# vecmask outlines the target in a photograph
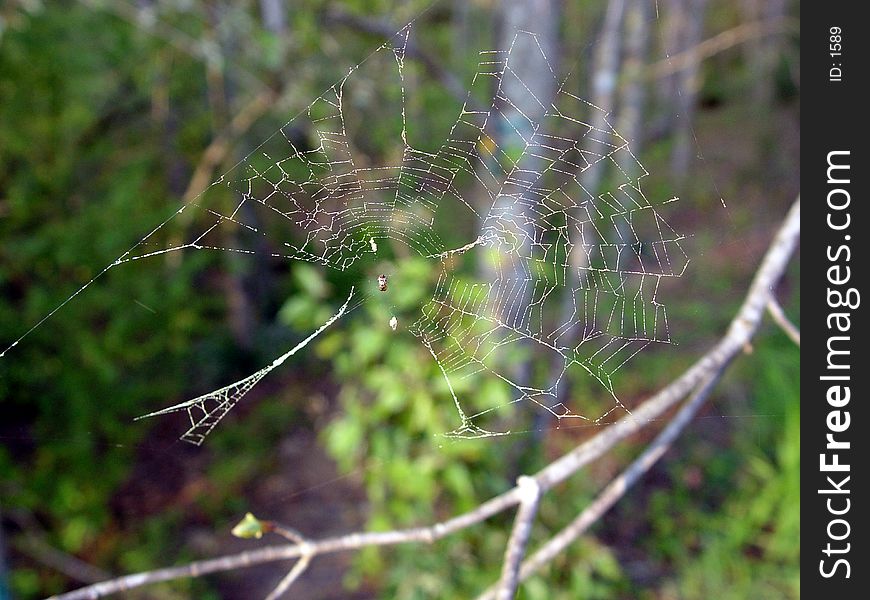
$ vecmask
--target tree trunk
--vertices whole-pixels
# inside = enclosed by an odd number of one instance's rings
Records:
[[[261,19],[264,29],[280,36],[285,34],[287,29],[286,24],[286,14],[284,5],[282,0],[259,0],[260,7]]]
[[[675,118],[674,145],[671,164],[673,178],[678,184],[684,182],[688,175],[694,148],[693,123],[700,84],[700,61],[692,61],[677,73],[677,95],[675,99]],[[701,41],[707,0],[685,0],[683,11],[684,33],[680,50],[685,51],[695,47]]]
[[[664,0],[659,6],[661,11],[658,18],[662,24],[661,30],[660,53],[665,59],[676,55],[685,47],[683,41],[685,30],[685,0]],[[675,125],[676,118],[673,108],[678,92],[677,74],[673,73],[659,78],[655,87],[658,109],[657,123],[652,126],[655,131],[646,137],[662,137],[673,132]]]
[[[453,35],[452,60],[454,67],[464,65],[470,46],[470,42],[472,22],[472,3],[467,0],[454,0],[452,9]]]
[[[621,81],[621,95],[616,123],[616,129],[630,145],[635,156],[639,155],[641,149],[642,125],[645,110],[646,93],[643,70],[648,61],[650,35],[651,3],[647,0],[629,0],[625,21],[624,50],[624,60]],[[627,155],[621,153],[618,160],[620,168],[633,179],[638,176],[636,162]]]
[[[542,122],[556,92],[556,87],[550,67],[554,67],[552,57],[558,56],[557,27],[557,2],[553,0],[504,0],[501,5],[501,17],[498,29],[498,46],[501,51],[509,52],[507,67],[500,81],[497,96],[494,100],[494,112],[487,125],[501,156],[488,167],[501,179],[506,181],[524,171],[536,172],[542,163],[541,159],[525,152],[526,144]],[[534,201],[521,194],[501,195],[492,200],[492,205],[484,225],[497,221],[507,228],[515,229],[515,238],[524,242],[531,238],[531,225],[533,217],[530,208]],[[525,279],[521,264],[512,271],[498,273],[500,277],[510,279]],[[493,266],[487,265],[484,270],[491,270]],[[523,33],[532,32],[535,37]]]
[[[234,253],[224,253],[225,274],[222,280],[228,314],[228,323],[235,345],[246,351],[253,349],[253,334],[258,321],[255,308],[256,303],[249,290],[248,279],[251,268],[249,257]],[[221,69],[209,63],[207,74],[208,94],[213,116],[214,128],[214,135],[219,135],[229,122],[229,113],[234,93],[234,84],[231,67],[228,61]],[[235,41],[229,34],[219,35],[222,30],[231,32],[233,28],[221,28],[221,21],[226,18],[227,6],[219,1],[210,10],[211,30],[216,37],[224,57],[234,56],[233,48]],[[225,234],[227,247],[241,247],[240,236],[246,235],[235,227],[230,227]],[[238,202],[235,197],[231,202]],[[251,216],[246,214],[245,220]]]
[[[608,130],[606,116],[613,111],[615,94],[620,67],[620,33],[625,11],[625,0],[609,0],[597,42],[593,62],[593,69],[590,74],[592,95],[591,102],[601,110],[594,110],[589,121],[593,129]],[[597,241],[589,238],[588,232],[585,240],[579,238],[579,232],[569,229],[572,245],[583,250],[571,251],[568,275],[574,279],[566,280],[559,323],[571,323],[575,312],[574,299],[571,289],[579,287],[583,273],[589,268],[589,258]],[[589,166],[583,173],[583,185],[593,197],[597,196],[606,165],[601,161]],[[583,150],[600,155],[602,146],[596,135],[589,135],[584,139]],[[569,387],[561,377],[555,391],[556,402],[567,403]],[[565,366],[558,355],[551,364],[551,380],[555,380]],[[543,436],[545,414],[541,413],[536,423],[536,435]],[[574,323],[563,336],[567,340],[574,340],[577,335],[577,327]]]
[[[487,252],[481,253],[481,270],[487,280],[500,282],[517,290],[511,293],[511,301],[500,304],[501,314],[495,316],[503,323],[511,324],[530,302],[534,282],[530,278],[522,257],[531,255],[531,244],[535,234],[534,227],[536,197],[531,190],[535,183],[528,181],[527,173],[541,173],[545,160],[525,151],[528,142],[542,124],[556,94],[556,60],[559,55],[558,26],[560,3],[556,0],[502,0],[496,31],[497,47],[502,52],[508,52],[506,65],[487,125],[488,135],[493,138],[500,153],[498,158],[492,156],[482,169],[488,169],[499,179],[505,182],[501,194],[493,199],[485,195],[484,200],[492,203],[481,226],[482,234],[495,231],[510,244],[516,244],[515,252],[500,252],[494,264],[493,255]],[[518,389],[530,385],[533,358],[529,356],[508,370],[508,377]],[[523,470],[530,443],[516,445],[509,460],[515,475]],[[519,339],[516,344],[532,352],[527,339]],[[524,417],[528,424],[536,419],[536,413],[528,412]],[[523,410],[530,407],[532,403],[522,403]]]
[[[618,114],[616,120],[616,130],[630,144],[631,154],[622,152],[617,155],[618,168],[633,182],[641,175],[638,164],[634,157],[639,156],[642,149],[642,124],[645,111],[646,91],[643,70],[648,61],[650,34],[650,22],[652,15],[652,4],[647,0],[629,0],[625,20],[624,53]],[[625,220],[617,220],[613,230],[615,243],[630,243],[632,237]],[[627,253],[620,252],[617,256],[616,269],[622,271]]]
[[[777,65],[782,49],[782,35],[767,35],[748,41],[745,46],[744,56],[751,76],[751,91],[753,104],[761,114],[765,114],[770,111],[775,89],[774,77]],[[786,11],[786,5],[785,0],[743,0],[742,5],[744,20],[748,22],[764,21],[770,23],[783,19]]]
[[[496,146],[509,157],[521,157],[512,173],[503,173],[507,177],[519,178],[522,171],[540,172],[543,160],[528,153],[524,154],[526,144],[540,125],[557,91],[553,72],[558,54],[558,2],[554,0],[502,0],[498,47],[501,51],[509,51],[508,67],[500,83],[500,97],[495,100],[500,116],[493,124]],[[534,199],[524,194],[496,197],[489,219],[496,219],[509,230],[514,230],[514,238],[522,244],[529,244],[533,237]],[[527,281],[528,276],[521,261],[500,267],[499,279],[509,281]],[[512,373],[516,384],[525,385],[529,382],[531,361],[527,360]],[[514,302],[505,309],[509,312],[514,304],[525,304],[530,300],[531,286],[526,283]],[[518,249],[517,256],[524,255],[523,250]],[[535,36],[523,34],[531,31]]]

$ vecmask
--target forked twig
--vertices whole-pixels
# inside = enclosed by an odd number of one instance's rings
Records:
[[[688,67],[693,64],[698,63],[727,49],[753,39],[773,34],[794,32],[799,30],[799,22],[792,18],[780,18],[767,20],[746,22],[713,36],[690,48],[679,53],[648,65],[644,71],[644,76],[648,79],[655,79],[665,77]]]
[[[607,485],[595,500],[568,525],[555,535],[527,560],[523,562],[518,574],[518,582],[522,582],[549,563],[603,516],[665,453],[682,430],[696,413],[721,377],[722,371],[712,374],[663,430],[635,461]],[[477,600],[501,600],[503,590],[489,589],[478,597]]]
[[[266,600],[276,600],[284,594],[302,573],[306,570],[310,563],[313,555],[309,554],[303,554],[293,567],[265,599]]]
[[[800,330],[789,320],[781,306],[773,295],[771,295],[766,306],[768,312],[776,323],[795,344],[800,348]]]
[[[520,491],[520,503],[511,535],[507,544],[500,582],[496,596],[497,600],[510,600],[514,597],[519,583],[520,567],[528,542],[541,497],[541,489],[536,480],[527,476],[520,476],[517,481],[517,487]]]

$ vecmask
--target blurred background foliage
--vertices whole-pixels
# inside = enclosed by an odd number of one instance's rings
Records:
[[[259,261],[230,253],[187,253],[182,260],[144,260],[102,273],[102,269],[274,132],[406,22],[416,18],[407,110],[419,138],[438,144],[456,116],[451,85],[468,86],[481,49],[499,46],[513,1],[347,1],[213,0],[70,1],[12,0],[0,5],[0,339],[4,348],[96,276],[97,280],[0,360],[0,598],[38,598],[107,577],[252,547],[227,533],[245,511],[287,523],[312,537],[425,524],[468,510],[600,430],[596,427],[530,428],[496,439],[453,441],[439,435],[456,427],[456,410],[438,392],[444,382],[432,359],[410,334],[390,335],[378,304],[368,304],[258,386],[199,449],[176,442],[184,419],[132,421],[133,417],[237,380],[270,361],[334,314],[349,281],[305,263]],[[600,97],[649,172],[645,190],[650,199],[682,198],[666,216],[688,238],[689,270],[665,292],[676,345],[646,353],[621,372],[616,385],[628,407],[667,382],[723,332],[779,219],[799,189],[799,71],[796,2],[708,0],[557,1],[556,62],[581,97]],[[799,598],[799,351],[776,328],[767,327],[675,449],[594,530],[521,588],[522,598]],[[303,598],[461,598],[482,590],[497,578],[510,520],[504,515],[429,547],[400,547],[318,559],[294,590]],[[533,545],[570,521],[650,435],[649,431],[546,496],[533,535]],[[368,79],[360,84],[374,100],[347,115],[357,120],[356,150],[374,166],[401,155],[394,86]],[[280,564],[218,577],[155,586],[135,598],[260,598],[282,575]],[[406,257],[395,265],[407,284],[394,299],[399,310],[420,305],[436,276],[424,261]],[[789,315],[799,314],[799,265],[794,264],[779,294]],[[571,379],[569,397],[607,405],[599,387]],[[506,391],[496,386],[473,390],[482,405],[499,403]],[[609,73],[616,84],[610,98],[594,85]],[[601,56],[608,43],[616,47],[610,68]]]

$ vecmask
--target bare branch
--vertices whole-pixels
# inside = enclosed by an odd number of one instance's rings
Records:
[[[568,525],[553,537],[527,560],[523,562],[519,575],[519,581],[523,581],[548,564],[603,516],[665,453],[682,430],[690,421],[721,377],[723,371],[721,370],[708,377],[691,399],[686,402],[679,412],[636,460],[606,486],[596,499]],[[478,597],[477,600],[487,600],[500,599],[501,590],[489,589]]]
[[[773,295],[771,295],[766,306],[769,313],[773,319],[781,328],[790,339],[800,348],[800,330],[789,320],[781,306]]]
[[[30,512],[20,509],[11,509],[0,515],[14,524],[24,535],[10,537],[8,544],[18,552],[65,575],[72,580],[84,583],[94,583],[110,578],[113,574],[89,564],[55,547],[47,541],[47,537],[41,524]],[[0,526],[0,570],[2,570],[3,530]]]
[[[312,558],[311,554],[305,553],[288,573],[279,583],[276,587],[264,600],[276,600],[282,596],[302,573],[306,570],[310,563]]]
[[[91,583],[101,581],[113,575],[54,547],[40,537],[28,534],[19,540],[13,540],[11,545],[17,551],[31,558],[40,563],[58,571],[71,579],[85,583]]]
[[[510,600],[514,598],[519,581],[519,571],[529,538],[541,496],[541,489],[536,480],[527,476],[520,476],[517,481],[517,487],[521,492],[521,498],[512,533],[507,544],[501,578],[496,596],[498,600]]]
[[[730,362],[758,329],[762,314],[761,306],[770,306],[763,300],[772,298],[773,285],[783,273],[797,243],[800,227],[800,199],[795,202],[756,275],[746,300],[732,323],[727,336],[708,356],[716,355],[717,350],[724,349],[729,341],[728,351],[719,353],[722,361],[715,369],[708,370],[702,375],[698,390],[666,427],[637,459],[605,488],[602,492],[575,520],[556,535],[523,564],[519,576],[521,582],[550,562],[569,545],[581,535],[624,495],[627,491],[666,451],[673,441],[696,413],[724,372]],[[481,595],[478,600],[501,598],[499,588],[498,592],[490,590]],[[654,398],[645,402],[641,410],[635,411],[635,417],[658,398]],[[675,384],[694,371],[693,367]],[[699,366],[705,363],[703,359],[694,366]],[[673,388],[673,383],[662,391]]]
[[[265,599],[266,600],[276,600],[281,597],[308,567],[314,555],[310,552],[310,543],[303,535],[294,529],[271,521],[263,522],[264,529],[275,533],[293,542],[300,548],[302,553],[300,558],[294,566]]]
[[[226,61],[219,45],[206,38],[195,38],[161,18],[154,3],[119,2],[110,0],[79,0],[80,3],[94,10],[105,11],[125,21],[139,30],[164,41],[176,49],[202,62],[209,68],[221,69]],[[238,73],[244,78],[247,85],[262,85],[260,78],[246,69],[238,68]]]
[[[292,528],[277,524],[273,522],[265,522],[264,526],[273,532],[299,545],[308,543],[308,540],[297,531]]]
[[[651,64],[645,69],[645,76],[649,79],[655,79],[668,76],[687,68],[727,49],[750,40],[769,35],[795,31],[799,29],[799,25],[795,19],[789,18],[783,18],[772,20],[754,21],[742,24],[711,37],[684,51]]]
[[[651,398],[643,402],[640,407],[624,417],[593,438],[547,466],[535,476],[545,490],[564,480],[577,470],[600,456],[619,441],[641,429],[644,425],[654,420],[685,396],[709,374],[718,371],[734,356],[739,353],[754,334],[758,327],[774,283],[780,278],[797,243],[800,231],[800,199],[794,203],[758,271],[743,305],[733,320],[725,337],[682,375]]]
[[[357,533],[300,544],[292,544],[265,547],[232,555],[190,563],[186,565],[133,574],[82,588],[52,597],[55,600],[90,600],[149,584],[228,571],[259,564],[302,557],[306,551],[312,556],[370,547],[387,546],[413,542],[422,543],[431,543],[446,536],[469,527],[505,510],[519,502],[520,495],[518,487],[489,500],[474,510],[432,526],[385,532]]]
[[[605,511],[623,492],[622,487],[627,487],[663,453],[670,441],[684,426],[728,365],[756,333],[775,284],[784,273],[800,235],[800,201],[799,197],[791,208],[759,267],[745,300],[724,337],[681,376],[645,402],[633,412],[538,472],[533,478],[542,494],[666,411],[694,389],[700,390],[639,459],[626,470],[626,478],[613,481],[595,502],[574,521],[583,520],[584,530],[595,511]],[[480,522],[521,502],[526,492],[519,485],[485,502],[473,510],[432,526],[386,532],[354,533],[324,540],[261,548],[247,552],[197,562],[186,565],[130,575],[86,587],[53,598],[57,600],[93,599],[147,584],[226,571],[262,563],[370,547],[415,542],[429,543]],[[570,543],[568,530],[564,530],[542,548],[540,552],[563,539]]]
[[[421,64],[428,75],[439,82],[458,101],[466,104],[471,110],[485,112],[486,108],[481,105],[468,93],[459,79],[451,72],[444,68],[438,59],[424,50],[409,38],[405,51],[405,56],[416,60]],[[395,36],[399,29],[386,22],[379,21],[346,12],[332,6],[326,14],[327,21],[388,40]]]
[[[281,96],[270,89],[265,88],[250,100],[231,120],[225,129],[214,138],[202,154],[201,158],[197,164],[183,197],[183,201],[187,203],[191,201],[209,185],[213,179],[214,170],[224,162],[235,144],[250,128],[256,121],[273,107]]]

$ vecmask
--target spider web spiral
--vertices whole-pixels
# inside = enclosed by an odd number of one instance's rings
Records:
[[[498,407],[474,411],[456,390],[456,382],[493,377],[512,390],[512,402],[530,401],[558,419],[573,418],[597,421],[623,406],[613,387],[612,374],[650,343],[670,343],[666,308],[658,299],[661,280],[681,275],[689,261],[679,242],[685,238],[668,225],[658,209],[676,198],[655,203],[648,200],[640,183],[646,172],[598,108],[566,90],[542,50],[535,57],[538,68],[553,75],[553,98],[538,98],[512,67],[512,48],[482,54],[465,103],[441,146],[430,151],[410,142],[414,130],[406,115],[405,59],[411,30],[407,27],[308,106],[304,114],[286,124],[250,156],[206,190],[192,205],[215,219],[192,240],[150,249],[147,242],[119,263],[185,249],[262,254],[255,241],[230,247],[221,231],[228,227],[243,229],[253,239],[267,239],[271,257],[303,261],[342,271],[376,260],[387,244],[401,244],[432,263],[439,275],[430,299],[420,307],[418,318],[407,326],[436,362],[459,414],[460,425],[448,436],[473,437],[495,434],[481,425]],[[393,99],[401,125],[401,158],[373,167],[356,150],[350,129],[355,103],[372,69],[382,79],[387,72],[400,96]],[[199,444],[223,416],[263,377],[283,362],[289,354],[235,384],[147,416],[187,410],[192,428],[181,438]],[[599,382],[612,401],[602,414],[586,415],[558,400],[557,388],[570,371],[584,373]],[[543,379],[521,375],[504,360],[525,348],[547,357],[559,368]],[[454,274],[456,262],[468,253],[489,265],[485,281],[470,283]],[[452,224],[470,224],[479,234],[462,245],[447,247],[439,234]],[[613,174],[604,190],[589,180],[592,171],[605,165]],[[306,340],[305,344],[347,312],[350,295],[342,309]],[[514,42],[538,44],[534,33],[518,32]],[[538,118],[517,108],[538,105]],[[229,190],[235,203],[221,211]],[[504,141],[510,136],[519,153]],[[516,90],[529,95],[519,102]]]

